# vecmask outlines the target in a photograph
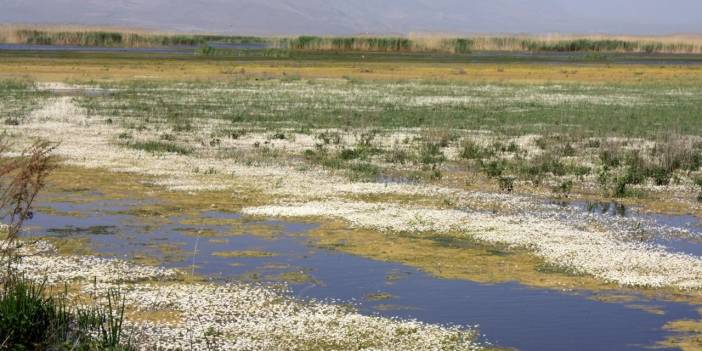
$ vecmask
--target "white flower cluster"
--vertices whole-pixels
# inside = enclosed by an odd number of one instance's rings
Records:
[[[617,226],[608,226],[600,231],[589,229],[562,216],[543,216],[538,213],[544,208],[530,197],[465,191],[426,185],[390,183],[357,183],[316,170],[301,171],[291,167],[269,165],[260,167],[224,161],[211,155],[200,153],[196,155],[155,155],[114,145],[114,135],[124,130],[115,125],[108,125],[99,117],[89,117],[68,98],[49,99],[45,107],[34,112],[27,122],[12,129],[25,135],[59,138],[62,143],[57,151],[69,164],[132,172],[155,176],[156,182],[172,190],[191,191],[210,190],[259,191],[295,205],[271,206],[246,210],[248,214],[279,216],[331,216],[345,219],[354,225],[392,231],[459,232],[490,242],[527,247],[550,262],[621,284],[647,286],[671,286],[683,288],[702,287],[700,257],[668,252],[661,247],[625,242]],[[489,209],[491,205],[500,208],[500,214],[443,209],[427,206],[423,208],[385,203],[372,204],[337,199],[360,195],[415,195],[446,198],[458,208]],[[215,171],[208,175],[193,172],[194,169]]]
[[[177,272],[173,270],[136,265],[121,260],[92,257],[60,256],[53,254],[53,247],[44,241],[22,248],[22,253],[31,255],[22,258],[16,269],[28,278],[53,284],[70,283],[79,284],[81,292],[90,296],[102,296],[111,288],[117,288],[124,297],[128,313],[125,324],[139,350],[221,349],[226,350],[302,350],[311,348],[344,350],[353,349],[376,350],[478,350],[483,348],[476,340],[477,334],[474,328],[434,325],[411,320],[404,320],[362,315],[346,307],[327,302],[294,300],[286,291],[277,291],[267,287],[242,283],[224,284],[184,283],[171,279]],[[171,318],[163,320],[128,316],[160,312],[170,313]]]
[[[49,284],[60,284],[78,281],[91,281],[100,283],[117,282],[135,282],[154,279],[168,279],[176,276],[177,271],[156,267],[135,265],[122,260],[110,259],[88,256],[62,256],[54,254],[55,249],[50,243],[39,241],[28,246],[24,245],[18,250],[18,254],[23,257],[18,262],[13,264],[15,269],[26,277],[38,281],[45,281]]]
[[[168,310],[177,312],[181,317],[179,322],[163,323],[141,321],[129,324],[136,335],[146,335],[138,341],[143,350],[219,349],[226,350],[300,350],[312,348],[344,350],[353,349],[376,350],[474,350],[482,348],[474,341],[476,336],[473,329],[432,325],[414,321],[407,321],[360,315],[340,306],[314,301],[300,302],[264,287],[242,284],[230,284],[222,285],[202,284],[146,285],[142,284],[125,291],[125,296],[131,307],[143,311]]]

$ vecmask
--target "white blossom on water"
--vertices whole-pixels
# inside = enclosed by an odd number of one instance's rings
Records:
[[[491,243],[502,244],[529,249],[551,263],[595,276],[607,281],[628,286],[661,287],[670,286],[685,289],[702,288],[702,259],[688,254],[668,252],[665,248],[656,245],[624,241],[612,232],[580,229],[556,219],[517,214],[510,215],[448,209],[437,209],[374,203],[329,201],[274,205],[243,209],[243,213],[250,215],[289,217],[309,217],[320,216],[342,218],[354,226],[392,232],[425,232],[458,233]]]
[[[293,299],[285,289],[242,283],[215,284],[207,283],[186,283],[174,279],[178,272],[174,270],[137,265],[120,260],[83,256],[57,256],[49,243],[39,242],[22,249],[23,258],[14,268],[26,277],[53,285],[76,284],[83,295],[100,297],[111,289],[117,289],[123,297],[128,311],[125,326],[134,345],[140,350],[181,350],[185,349],[258,350],[358,349],[369,350],[481,350],[475,328],[429,324],[416,321],[361,315],[351,307],[327,301]],[[174,317],[163,320],[131,317],[160,312],[165,311]]]
[[[69,164],[106,169],[121,172],[133,172],[154,176],[155,183],[177,191],[258,191],[279,199],[283,205],[264,206],[243,211],[255,215],[307,217],[318,216],[343,218],[353,225],[389,231],[456,232],[487,242],[525,247],[551,263],[622,285],[655,287],[702,288],[700,257],[672,252],[658,246],[623,240],[623,233],[616,225],[598,229],[587,228],[567,218],[539,215],[543,207],[527,196],[473,192],[422,184],[390,183],[359,183],[314,169],[302,170],[283,165],[251,165],[224,160],[204,150],[193,155],[164,154],[158,155],[118,146],[113,137],[126,129],[105,123],[105,117],[89,116],[68,97],[49,99],[43,108],[33,112],[27,122],[10,129],[25,135],[57,139],[62,142],[56,152]],[[449,199],[455,203],[454,209],[400,205],[392,202],[366,203],[347,199],[364,195],[406,195]],[[212,121],[201,122],[205,134],[218,122]],[[499,206],[502,210],[497,213],[479,211],[490,206]],[[300,137],[301,146],[309,144],[311,139]],[[294,148],[294,142],[287,141],[289,148]],[[529,143],[532,138],[521,142]]]

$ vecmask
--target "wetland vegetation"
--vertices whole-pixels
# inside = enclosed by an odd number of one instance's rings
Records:
[[[390,36],[365,36],[328,37],[317,36],[271,37],[234,36],[201,34],[159,33],[112,28],[87,28],[64,26],[50,26],[38,27],[11,25],[0,26],[0,43],[38,45],[65,45],[95,47],[124,47],[128,48],[147,47],[203,46],[228,44],[261,45],[269,48],[296,51],[343,51],[380,52],[440,52],[458,54],[463,54],[480,51],[531,52],[610,52],[643,53],[702,53],[702,38],[694,35],[664,36],[629,36],[585,35],[579,36],[555,35],[539,36],[519,35],[509,36],[501,35],[447,36],[430,35]]]
[[[496,345],[531,350],[562,349],[572,345],[558,325],[567,325],[592,310],[603,326],[616,315],[621,335],[580,323],[570,338],[597,348],[650,346],[699,351],[702,262],[699,219],[702,214],[702,75],[698,65],[652,65],[609,62],[545,63],[539,61],[470,63],[450,55],[437,57],[420,51],[460,51],[437,39],[446,49],[416,49],[418,39],[295,38],[285,44],[296,50],[411,51],[408,56],[379,55],[366,61],[331,55],[267,57],[268,49],[254,50],[246,59],[200,56],[163,58],[138,55],[4,53],[0,68],[0,121],[11,148],[4,157],[15,157],[36,138],[58,143],[53,153],[59,162],[25,235],[31,254],[23,258],[19,271],[56,288],[67,282],[69,298],[87,297],[118,288],[124,301],[124,329],[140,348],[298,349],[484,349]],[[502,50],[693,52],[699,48],[653,48],[624,41],[527,42],[506,40]],[[543,303],[527,313],[544,329],[521,331],[516,316],[525,297]],[[53,33],[66,44],[92,45],[85,37]],[[467,51],[492,49],[477,39],[460,45]],[[545,312],[551,308],[570,311],[565,321]],[[442,299],[471,307],[462,310],[436,301]],[[466,290],[476,298],[465,301]],[[426,288],[433,297],[418,293]]]

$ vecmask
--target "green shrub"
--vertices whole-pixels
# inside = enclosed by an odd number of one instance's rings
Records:
[[[431,180],[440,180],[443,178],[443,174],[440,169],[441,168],[436,167],[432,169],[429,176]]]
[[[130,147],[138,150],[142,150],[154,153],[173,153],[183,155],[187,155],[193,152],[191,149],[183,147],[173,143],[168,142],[154,141],[149,141],[145,142],[138,142],[129,144]]]
[[[513,192],[516,178],[515,177],[507,176],[501,176],[498,180],[500,189],[501,191],[509,193]]]
[[[578,177],[582,179],[584,176],[589,175],[592,171],[590,167],[586,166],[579,165],[577,166],[572,167],[572,173]]]
[[[353,163],[348,166],[350,180],[359,181],[373,181],[377,180],[381,173],[381,169],[377,166],[370,163],[364,162],[357,163]]]
[[[617,153],[617,151],[611,148],[604,148],[599,152],[599,157],[603,165],[610,168],[619,166],[621,161],[620,157]]]
[[[343,160],[354,160],[360,158],[362,154],[358,149],[351,149],[343,148],[339,154],[339,158]]]
[[[568,196],[571,192],[574,184],[572,180],[568,180],[561,182],[558,186],[554,187],[553,191],[558,194],[562,196],[568,197]]]
[[[375,130],[372,130],[364,132],[357,136],[359,146],[369,147],[373,145],[372,144],[377,135],[377,133]]]
[[[317,135],[317,139],[320,139],[323,143],[325,145],[333,144],[338,146],[341,142],[341,138],[342,139],[340,134],[336,132],[323,132]]]
[[[339,158],[343,160],[352,160],[361,159],[365,160],[374,155],[377,155],[383,151],[374,147],[364,146],[360,146],[352,149],[345,148],[341,150],[339,154]]]
[[[171,141],[171,142],[176,140],[176,138],[173,134],[165,133],[163,134],[161,134],[159,138],[164,141]]]
[[[396,147],[386,153],[385,157],[385,161],[389,163],[398,164],[398,163],[403,165],[411,158],[411,154],[407,151],[403,149]]]
[[[518,145],[516,143],[512,142],[508,145],[508,146],[506,150],[508,152],[515,153],[519,153],[520,149]]]
[[[601,141],[597,139],[589,139],[585,145],[588,148],[600,148],[601,144]]]
[[[699,176],[694,179],[695,184],[700,188],[700,192],[697,197],[697,201],[701,203],[702,203],[702,176]]]
[[[492,157],[495,154],[492,151],[482,147],[474,141],[470,140],[463,141],[463,143],[460,155],[461,158],[469,160],[473,160]]]
[[[498,160],[493,160],[488,162],[482,163],[481,167],[488,176],[492,178],[500,177],[505,170],[506,166],[503,160],[497,161]]]
[[[558,159],[549,153],[544,153],[522,165],[520,168],[520,172],[529,176],[538,176],[550,173],[557,176],[562,176],[566,174],[567,167]]]
[[[445,156],[441,150],[440,144],[436,143],[424,143],[421,148],[419,158],[421,163],[429,165],[430,164],[434,165],[443,163],[446,159]]]
[[[624,197],[627,195],[627,191],[628,179],[625,175],[624,177],[617,177],[615,181],[614,188],[612,194],[615,197]]]
[[[653,179],[656,185],[661,186],[670,184],[670,181],[672,177],[672,173],[666,169],[660,166],[656,166],[651,169],[649,169],[648,173]]]
[[[282,132],[277,132],[272,135],[271,138],[275,140],[286,140],[287,138],[287,136]]]

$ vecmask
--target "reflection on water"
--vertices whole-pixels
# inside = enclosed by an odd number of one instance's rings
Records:
[[[498,345],[517,347],[521,350],[641,350],[665,338],[666,334],[661,328],[667,321],[699,317],[691,305],[641,299],[633,302],[607,303],[590,299],[591,294],[585,292],[571,293],[529,288],[515,283],[491,285],[459,280],[438,279],[413,268],[398,264],[377,261],[318,248],[305,234],[315,225],[280,221],[252,221],[235,214],[212,211],[201,213],[198,217],[174,216],[155,221],[129,213],[136,204],[126,201],[100,201],[88,204],[54,203],[40,204],[46,210],[38,212],[31,222],[35,235],[87,238],[97,252],[113,256],[131,258],[155,258],[165,266],[191,269],[216,280],[243,279],[278,283],[281,279],[291,282],[291,292],[301,298],[326,299],[341,303],[353,303],[363,313],[406,318],[415,318],[427,322],[469,325],[479,324],[482,332]],[[646,312],[633,304],[661,309],[664,314]],[[605,211],[598,207],[597,212],[610,214],[612,207]]]

